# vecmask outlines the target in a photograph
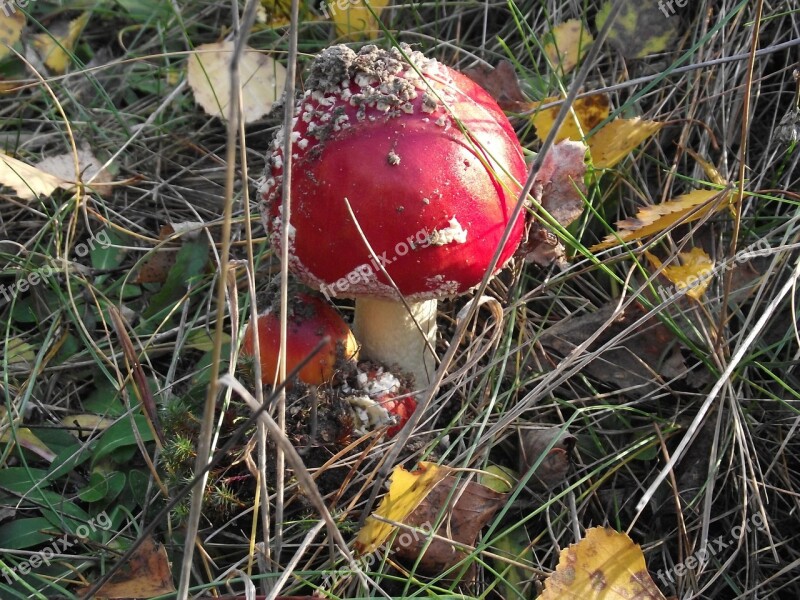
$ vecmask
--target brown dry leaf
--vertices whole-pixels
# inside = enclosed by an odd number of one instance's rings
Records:
[[[599,169],[610,168],[622,161],[628,154],[645,140],[655,134],[663,127],[664,123],[636,118],[629,119],[617,119],[607,124],[591,137],[588,141],[594,166]]]
[[[94,597],[99,598],[117,599],[121,598],[146,599],[175,592],[170,566],[164,544],[156,544],[152,538],[148,537],[139,546],[126,565],[105,584],[98,591]]]
[[[548,490],[564,481],[570,466],[570,456],[575,445],[577,439],[561,427],[547,427],[536,429],[524,429],[519,431],[520,445],[520,456],[519,471],[523,475],[536,464],[542,454],[550,447],[546,455],[541,461],[528,482],[529,486],[541,490]]]
[[[189,57],[187,81],[194,94],[196,102],[209,114],[227,120],[230,95],[229,67],[234,45],[232,41],[199,45]],[[242,56],[239,67],[239,77],[242,89],[242,117],[245,123],[250,123],[266,115],[271,109],[273,104],[282,94],[285,86],[286,72],[282,64],[248,46]]]
[[[553,146],[545,157],[541,167],[535,177],[532,194],[551,217],[563,227],[567,227],[583,213],[586,189],[584,184],[586,147],[583,143],[564,140]],[[532,219],[526,242],[520,250],[525,256],[526,261],[545,266],[555,263],[560,265],[566,262],[565,248],[558,238],[547,230],[543,219]]]
[[[107,169],[102,169],[103,165],[92,153],[89,149],[84,148],[77,150],[78,167],[81,181],[85,183],[92,180],[90,188],[103,196],[107,196],[113,191],[113,177]],[[46,158],[36,163],[36,167],[43,171],[66,181],[76,181],[75,160],[73,153],[68,153]]]
[[[584,136],[606,119],[610,113],[609,97],[605,94],[592,94],[592,95],[576,99],[569,114],[559,129],[554,140],[556,142],[567,139],[580,142]],[[531,116],[531,120],[536,129],[537,135],[542,142],[546,139],[554,125],[557,116],[561,109],[561,104],[538,110]],[[559,97],[554,96],[545,98],[539,102],[531,105],[531,109],[535,110],[539,107],[563,100]]]
[[[429,531],[445,509],[444,520],[437,530],[437,535],[452,541],[459,545],[474,546],[478,535],[483,527],[490,521],[507,496],[488,487],[473,481],[459,481],[454,475],[449,475],[426,496],[420,505],[411,512],[404,520],[405,525]],[[426,535],[404,535],[400,534],[391,548],[398,560],[410,563],[415,562],[419,559],[419,571],[428,574],[439,574],[453,566],[467,555],[450,542],[434,538],[429,545]],[[427,549],[420,559],[420,555],[427,544]]]
[[[562,75],[569,73],[578,63],[585,54],[593,40],[593,36],[579,19],[571,19],[554,27],[549,34],[548,39],[543,48],[552,65],[556,66]]]
[[[729,190],[695,190],[689,193],[661,204],[644,207],[638,211],[635,217],[617,222],[618,233],[607,235],[602,242],[591,247],[590,251],[594,252],[625,243],[638,240],[665,231],[678,222],[689,223],[721,210],[729,204],[734,194]]]
[[[175,264],[177,257],[177,253],[174,249],[178,244],[177,243],[163,246],[150,252],[140,266],[136,275],[133,280],[133,283],[164,283],[167,279],[169,272]],[[159,240],[163,241],[167,239],[175,233],[174,227],[168,224],[161,227],[159,234]]]
[[[640,546],[634,543],[626,534],[602,527],[596,527],[587,530],[583,539],[561,551],[557,568],[545,581],[545,588],[538,600],[666,600],[649,575]]]
[[[714,271],[714,262],[706,252],[700,248],[693,248],[688,252],[677,253],[679,264],[666,266],[661,272],[679,291],[688,288],[687,295],[692,298],[699,301],[705,292],[711,281],[711,277]],[[654,255],[649,252],[644,252],[647,258],[657,270],[661,266],[661,261]]]
[[[582,373],[593,377],[616,389],[624,390],[628,394],[639,397],[643,391],[654,389],[664,380],[671,380],[684,376],[686,369],[674,336],[656,317],[650,317],[620,341],[597,356],[582,369]],[[637,304],[630,305],[606,326],[617,310],[616,303],[610,303],[593,312],[569,317],[550,327],[539,339],[541,347],[536,353],[537,364],[527,366],[534,371],[548,371],[556,367],[561,360],[603,327],[601,334],[586,348],[585,353],[592,353],[640,319],[646,312],[644,308]]]
[[[545,157],[541,167],[535,177],[532,191],[533,195],[547,212],[562,226],[566,227],[577,219],[583,211],[586,191],[584,180],[586,169],[585,157],[587,148],[583,143],[565,140],[552,147]]]
[[[33,44],[47,67],[56,74],[63,74],[71,63],[71,56],[77,44],[79,38],[90,17],[91,13],[88,11],[68,23],[61,23],[51,27],[47,33],[39,33],[34,36]]]
[[[16,196],[24,200],[32,200],[40,196],[49,196],[57,189],[70,189],[75,184],[56,176],[52,175],[37,168],[0,152],[0,184],[12,188],[15,192]]]
[[[8,14],[4,11],[0,11],[0,60],[9,54],[12,46],[20,39],[22,31],[26,22],[26,15],[20,10],[15,10]],[[13,7],[14,4],[4,4],[4,7]]]
[[[340,2],[328,4],[328,9],[336,26],[336,34],[347,40],[376,39],[381,31],[380,26],[376,18],[380,18],[381,13],[389,4],[389,0],[372,0],[366,1],[362,0],[357,2],[348,1],[344,8],[339,8]]]
[[[395,467],[392,474],[389,490],[382,500],[376,511],[375,515],[400,523],[405,522],[406,518],[451,471],[449,467],[441,466],[431,462],[420,461],[416,470],[410,473],[401,466]],[[395,530],[396,526],[379,520],[371,516],[367,520],[355,541],[354,548],[358,554],[368,554],[374,551],[383,544],[390,534]]]
[[[511,62],[503,59],[494,68],[481,64],[463,70],[463,74],[485,89],[496,101],[503,110],[511,112],[522,112],[531,108],[531,103],[521,90],[515,70]]]

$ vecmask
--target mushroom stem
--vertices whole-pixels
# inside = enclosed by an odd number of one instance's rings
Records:
[[[358,297],[355,304],[354,332],[362,350],[362,357],[370,358],[383,363],[390,367],[395,364],[402,371],[414,375],[416,389],[422,389],[430,384],[435,370],[435,359],[427,343],[435,349],[437,300],[429,300],[418,302],[409,302],[410,312],[403,303],[392,300]]]

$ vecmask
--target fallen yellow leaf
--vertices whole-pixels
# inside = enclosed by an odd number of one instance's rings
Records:
[[[64,25],[54,27],[51,32],[35,34],[33,42],[34,46],[42,57],[46,66],[52,71],[58,74],[64,73],[71,62],[71,57],[80,36],[90,17],[90,12],[86,11],[80,16],[69,22],[64,28]],[[66,29],[60,34],[59,29]]]
[[[130,559],[110,581],[102,586],[93,597],[114,599],[129,598],[146,599],[173,593],[175,589],[173,583],[169,560],[163,544],[158,544],[149,536],[140,545]]]
[[[26,22],[25,14],[20,10],[15,10],[8,14],[0,10],[0,60],[11,52],[11,47],[20,39],[22,31]],[[14,8],[14,4],[4,4],[4,7],[10,7]]]
[[[595,168],[601,169],[614,167],[636,147],[663,127],[663,123],[636,118],[629,119],[616,119],[606,124],[586,140]],[[567,139],[581,142],[587,134],[607,119],[610,113],[608,96],[604,94],[595,94],[575,100],[570,112],[556,134],[555,142]],[[540,141],[544,141],[555,124],[555,120],[561,108],[557,105],[544,109],[538,110],[531,118]],[[559,97],[548,97],[530,107],[534,108],[559,101]]]
[[[70,189],[74,184],[59,177],[50,174],[0,152],[0,184],[12,188],[19,199],[31,200],[41,195],[49,197],[57,188]]]
[[[228,115],[228,105],[230,97],[230,84],[229,69],[234,45],[232,41],[200,45],[189,57],[187,81],[194,94],[196,102],[210,115],[226,119]],[[243,53],[239,66],[239,77],[242,89],[242,117],[245,123],[255,121],[268,113],[276,99],[280,97],[284,90],[286,75],[285,66],[269,57],[249,47]]]
[[[687,295],[696,300],[700,300],[710,283],[714,268],[714,262],[704,250],[696,247],[685,253],[678,253],[677,257],[680,264],[665,266],[661,272],[679,290],[688,289]],[[645,252],[645,256],[657,270],[663,263],[653,254]]]
[[[342,2],[338,1],[327,3],[326,13],[329,11],[336,26],[337,35],[349,40],[376,39],[380,31],[380,26],[377,20],[383,11],[389,4],[389,0],[375,0],[354,2],[348,1],[344,8],[340,8]]]
[[[589,139],[588,143],[594,166],[599,169],[613,167],[626,157],[633,149],[660,130],[665,124],[636,117],[632,119],[617,119],[607,124]]]
[[[656,586],[648,572],[641,549],[626,534],[602,527],[596,527],[587,530],[583,539],[561,551],[558,566],[545,582],[545,588],[538,600],[665,600],[664,596]]]
[[[589,249],[593,252],[615,246],[625,242],[635,241],[664,231],[678,222],[687,223],[695,221],[723,209],[730,201],[732,194],[730,190],[696,190],[675,199],[656,205],[645,207],[639,210],[634,218],[622,220],[617,223],[618,233],[607,235],[601,243],[594,245]]]
[[[678,19],[669,20],[666,11],[666,3],[658,2],[643,2],[639,0],[620,0],[623,5],[609,32],[608,41],[615,47],[627,58],[640,58],[663,51],[667,48],[675,35],[675,23]],[[602,29],[608,17],[613,3],[607,0],[597,14],[595,22],[598,31]]]
[[[77,414],[61,418],[61,424],[65,427],[71,429],[73,434],[79,437],[85,437],[97,431],[105,430],[116,422],[116,420],[92,414]]]
[[[606,119],[609,115],[609,100],[606,94],[594,94],[586,97],[576,99],[569,114],[557,132],[554,143],[567,139],[575,141],[582,141],[584,136]],[[539,110],[531,117],[539,139],[543,142],[553,127],[561,106],[556,105],[551,107]],[[558,97],[546,97],[541,102],[531,105],[532,109],[562,100]]]
[[[410,473],[401,466],[395,467],[392,474],[389,489],[374,514],[389,520],[401,523],[447,475],[451,473],[452,469],[429,462],[420,461],[416,470]],[[364,526],[359,533],[354,545],[356,552],[360,554],[368,554],[373,552],[384,543],[391,533],[395,530],[396,526],[377,519],[371,516],[367,520]]]
[[[548,41],[544,44],[543,48],[552,65],[558,68],[562,76],[568,73],[575,67],[586,52],[593,41],[592,35],[579,19],[571,19],[554,27],[550,32]]]

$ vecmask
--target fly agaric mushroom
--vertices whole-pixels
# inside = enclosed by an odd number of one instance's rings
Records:
[[[295,104],[292,132],[291,213],[289,227],[289,267],[300,280],[328,296],[356,297],[354,329],[365,356],[412,374],[418,388],[429,384],[435,367],[430,348],[435,346],[437,300],[467,291],[480,282],[508,224],[526,172],[522,149],[508,120],[490,95],[470,79],[404,45],[387,51],[368,44],[357,53],[342,44],[325,50],[312,62],[305,92]],[[284,131],[278,130],[267,158],[267,169],[261,188],[263,217],[274,247],[280,247]],[[524,220],[521,215],[512,225],[510,238],[499,256],[498,271],[511,257],[523,236]]]
[[[334,375],[334,369],[338,356],[347,360],[354,359],[357,354],[357,345],[351,330],[335,309],[320,298],[306,293],[299,293],[290,303],[290,311],[287,318],[286,368],[288,372],[292,370],[314,350],[324,336],[329,336],[329,341],[298,373],[299,380],[307,384],[318,385],[331,381]],[[280,324],[279,313],[271,307],[257,318],[262,384],[281,383],[277,375],[280,340]],[[245,329],[242,345],[242,355],[245,360],[254,360],[254,327],[251,320]]]

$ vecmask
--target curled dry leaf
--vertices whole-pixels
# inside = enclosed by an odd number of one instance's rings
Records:
[[[570,466],[570,455],[575,446],[576,438],[561,427],[547,427],[536,429],[523,429],[519,431],[520,449],[520,456],[519,471],[523,476],[538,462],[538,466],[529,480],[528,485],[535,489],[548,490],[564,481]]]
[[[50,174],[26,163],[0,152],[0,184],[12,188],[16,196],[24,200],[32,200],[40,196],[49,196],[57,189],[69,189],[74,186],[71,182]]]
[[[700,219],[721,210],[730,204],[734,194],[728,190],[696,190],[663,203],[644,207],[638,211],[635,217],[616,222],[618,231],[605,237],[601,243],[593,245],[590,250],[594,252],[625,243],[638,240],[663,232],[678,223],[686,224]]]
[[[552,147],[545,157],[541,167],[535,177],[532,193],[545,211],[562,227],[567,227],[579,217],[583,210],[586,188],[584,183],[586,146],[580,142],[564,140]],[[543,219],[534,219],[531,223],[527,241],[521,249],[525,254],[526,260],[544,266],[565,261],[565,249],[559,240],[553,235],[549,236]]]
[[[630,539],[626,534],[602,527],[596,527],[587,530],[583,539],[561,551],[558,566],[545,582],[545,588],[539,600],[666,600],[649,575],[641,548]]]
[[[224,119],[228,118],[228,105],[230,98],[230,82],[229,71],[234,45],[232,41],[199,45],[189,58],[187,81],[194,94],[196,102],[209,114]],[[246,124],[265,116],[271,109],[273,104],[282,94],[285,86],[286,72],[282,64],[250,47],[246,47],[242,55],[239,66],[239,78],[242,89],[242,118]]]
[[[496,101],[503,110],[511,112],[521,112],[530,109],[530,102],[521,90],[515,70],[511,62],[504,59],[499,62],[495,68],[482,64],[463,70],[463,73],[487,91]]]
[[[405,524],[412,527],[429,530],[444,511],[443,521],[436,532],[442,539],[434,539],[428,543],[426,536],[398,536],[392,547],[395,556],[401,561],[412,563],[418,561],[419,572],[429,574],[438,574],[452,567],[468,555],[458,546],[473,546],[481,530],[492,518],[507,495],[473,481],[459,480],[455,475],[447,475],[404,520]],[[419,558],[424,548],[426,553]]]

